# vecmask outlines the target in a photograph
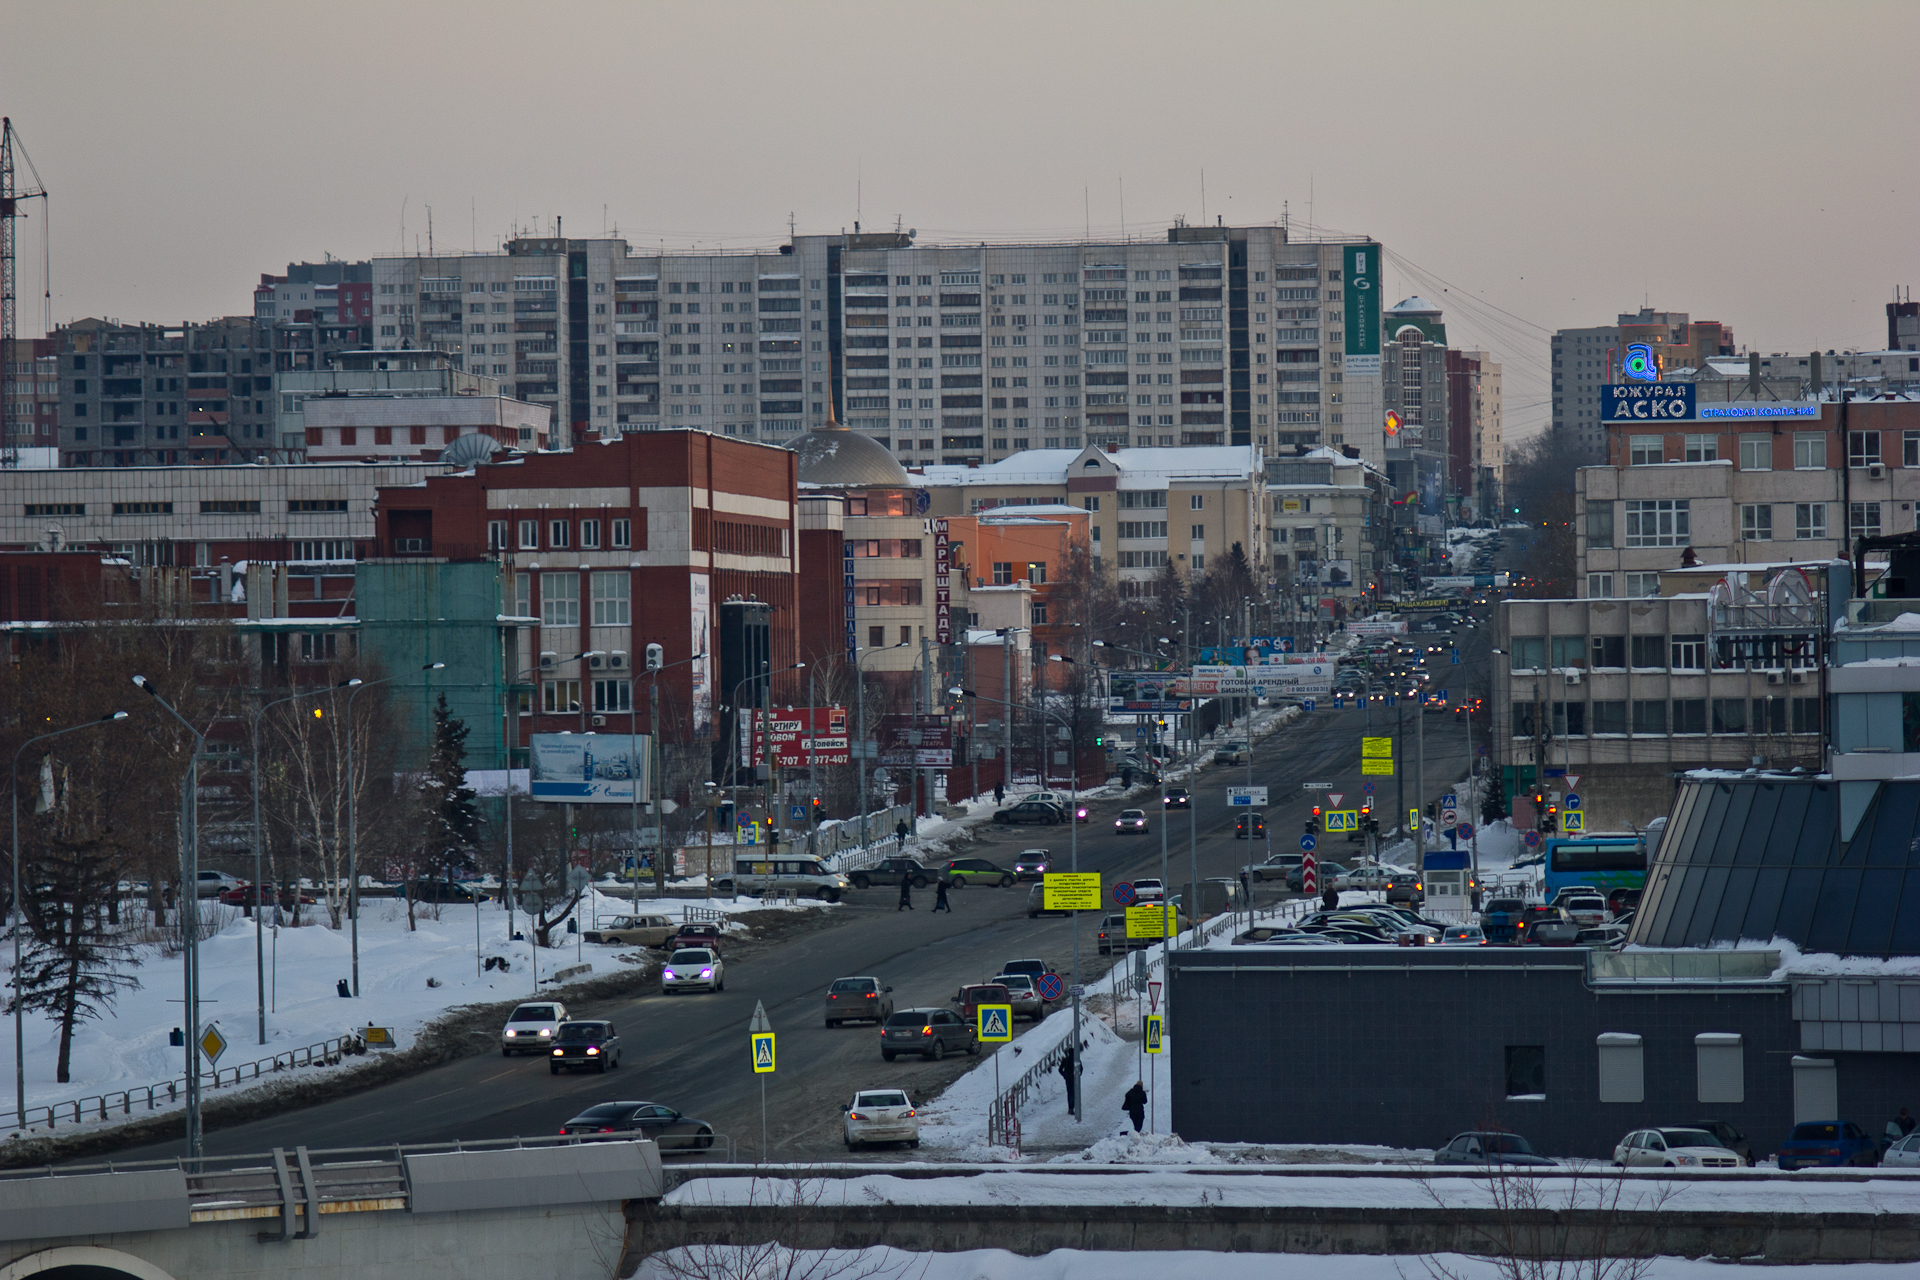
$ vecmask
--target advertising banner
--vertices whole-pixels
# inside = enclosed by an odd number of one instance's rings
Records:
[[[935,617],[936,643],[943,646],[952,644],[952,615],[950,585],[951,555],[948,519],[936,518],[931,521],[935,563]]]
[[[710,577],[705,574],[689,574],[691,600],[690,621],[691,654],[696,655],[689,663],[692,698],[692,719],[695,739],[704,739],[712,730],[713,704]]]
[[[1332,587],[1353,586],[1353,562],[1349,559],[1321,561],[1320,585]]]
[[[1599,388],[1602,422],[1643,422],[1690,421],[1695,419],[1695,386],[1690,383],[1670,383],[1653,382],[1624,385],[1604,385]]]
[[[879,761],[883,764],[898,767],[951,767],[954,763],[954,736],[950,716],[940,715],[890,715],[882,718],[879,728]]]
[[[646,767],[650,752],[649,735],[533,734],[530,739],[530,794],[535,801],[633,805],[637,779],[642,804],[651,793]]]
[[[1247,670],[1244,665],[1195,665],[1186,686],[1186,691],[1196,696],[1247,696],[1249,684]]]
[[[1278,696],[1309,696],[1331,693],[1337,665],[1333,661],[1321,663],[1278,664],[1258,667],[1253,676],[1253,683],[1263,691],[1263,696],[1270,698]]]
[[[1345,625],[1348,632],[1357,636],[1388,636],[1405,634],[1407,630],[1407,622],[1398,620],[1352,620]]]
[[[1383,283],[1380,272],[1380,245],[1369,243],[1343,247],[1344,307],[1344,363],[1347,377],[1379,376],[1381,370],[1382,296]]]
[[[1133,712],[1175,712],[1190,710],[1191,699],[1186,691],[1184,672],[1135,672],[1115,670],[1107,672],[1109,710]]]
[[[824,765],[848,763],[851,759],[847,731],[847,714],[845,708],[834,706],[810,708],[774,708],[771,714],[772,745],[775,762],[780,768],[800,768],[807,766],[809,748],[817,753],[813,762]],[[743,715],[739,722],[741,765],[749,767],[763,763],[765,759],[767,722],[759,708],[753,708],[750,716]]]

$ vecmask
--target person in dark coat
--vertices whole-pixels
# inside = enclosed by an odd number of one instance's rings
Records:
[[[1909,1112],[1908,1108],[1902,1107],[1895,1122],[1899,1127],[1902,1135],[1912,1134],[1916,1127],[1916,1119]]]
[[[1058,1069],[1064,1080],[1068,1110],[1072,1112],[1075,1108],[1078,1083],[1078,1066],[1077,1051],[1070,1045],[1061,1059]]]
[[[1004,782],[996,782],[994,788],[994,796],[996,805],[1004,804],[1005,794]]]
[[[1135,1133],[1141,1132],[1147,1098],[1142,1082],[1137,1081],[1123,1098],[1123,1109],[1130,1117]]]
[[[943,877],[936,884],[936,900],[932,909],[934,912],[945,911],[951,914],[952,910],[948,896],[949,886],[947,879]]]
[[[903,848],[908,838],[910,831],[907,823],[902,819],[896,823],[895,833],[899,845]]]
[[[900,883],[900,892],[897,910],[914,909],[911,899],[911,883],[910,874],[902,871]]]

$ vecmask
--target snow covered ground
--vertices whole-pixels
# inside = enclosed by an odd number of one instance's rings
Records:
[[[371,1024],[393,1029],[401,1050],[413,1044],[421,1029],[453,1007],[535,997],[533,950],[528,942],[508,940],[506,912],[500,905],[416,907],[417,930],[408,932],[404,901],[364,898],[359,932],[362,999],[341,1000],[334,985],[352,974],[350,935],[316,923],[266,933],[267,1043],[258,1044],[254,923],[235,909],[204,904],[206,918],[220,927],[199,944],[203,1023],[217,1026],[229,1044],[219,1061],[222,1070],[306,1047]],[[182,1077],[184,1050],[168,1044],[171,1031],[181,1025],[181,959],[155,943],[138,948],[140,989],[124,994],[102,1018],[75,1028],[70,1082],[56,1082],[58,1024],[29,1014],[25,1022],[26,1096],[30,1120],[39,1107],[164,1083]],[[591,979],[645,960],[632,949],[575,944],[560,925],[570,945],[543,949],[536,960],[541,977],[580,963],[592,963]],[[638,910],[680,917],[684,906],[708,907],[728,913],[769,907],[755,898],[705,900],[696,892],[691,898],[642,901]],[[581,905],[583,923],[636,910],[625,899],[596,895]],[[0,1018],[0,1060],[13,1060],[13,1021]],[[481,971],[482,959],[504,957],[510,968]],[[543,980],[537,994],[565,993]],[[0,1127],[12,1120],[11,1106],[0,1112]],[[144,1097],[133,1105],[135,1118],[144,1114]],[[350,1070],[359,1059],[350,1059],[332,1070]],[[515,922],[526,933],[527,918],[522,911]],[[789,909],[822,909],[810,901]],[[324,909],[306,919],[325,921]],[[231,1086],[209,1096],[231,1096]]]

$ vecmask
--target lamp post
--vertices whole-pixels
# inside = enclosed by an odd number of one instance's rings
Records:
[[[181,900],[179,906],[183,943],[183,998],[187,1028],[185,1051],[186,1119],[189,1156],[197,1160],[202,1153],[198,1051],[198,942],[199,920],[197,878],[197,769],[199,756],[204,750],[204,735],[163,698],[145,675],[135,675],[132,682],[174,717],[194,737],[194,748],[182,783],[181,838]]]
[[[348,908],[350,928],[351,970],[351,992],[356,999],[360,996],[358,943],[358,902],[356,789],[354,775],[354,736],[351,716],[353,701],[360,691],[398,679],[397,675],[366,682],[357,678],[350,680],[346,721],[346,782],[348,807]],[[421,671],[444,670],[445,662],[434,662],[422,666]]]
[[[763,659],[761,672],[747,677],[736,683],[732,699],[735,721],[734,731],[737,736],[740,707],[740,691],[748,685],[764,679],[770,691],[771,675],[805,668],[807,663],[798,662],[774,671]],[[734,804],[734,817],[736,833],[738,829],[738,770],[737,757],[730,757],[733,780]],[[769,833],[771,836],[774,801],[771,792],[771,774],[768,779],[768,801]],[[771,745],[769,732],[767,745],[770,753]],[[748,736],[749,748],[751,743],[751,731]],[[733,750],[733,744],[729,744],[729,752]]]
[[[258,1044],[266,1044],[265,1024],[266,1010],[264,938],[261,927],[262,845],[262,825],[260,795],[260,735],[265,713],[274,706],[316,694],[331,692],[358,684],[358,679],[351,679],[326,688],[299,692],[265,703],[255,710],[251,723],[253,812],[252,833],[252,849],[254,869],[252,892],[252,909],[255,925]]]
[[[1072,978],[1072,1042],[1076,1076],[1073,1093],[1075,1119],[1083,1119],[1083,1099],[1078,1078],[1082,1071],[1080,1054],[1081,1006],[1078,968],[1080,955],[1079,911],[1073,912]],[[1070,828],[1070,870],[1077,872],[1077,762],[1069,766],[1069,801],[1067,817]],[[948,694],[1001,705],[1011,711],[1017,704],[980,695],[972,690],[956,686],[948,690]],[[1068,721],[1043,705],[1033,708],[1045,719],[1052,719],[1071,735],[1072,727]],[[1042,746],[1041,777],[1043,788],[1046,781],[1045,768],[1046,747]]]
[[[505,869],[501,880],[502,896],[507,908],[507,935],[510,940],[513,936],[515,884],[511,874],[513,845],[512,810],[512,753],[518,737],[516,708],[509,706],[507,719],[516,726],[507,745],[506,756],[505,808],[506,844]],[[543,669],[539,664],[517,672],[506,682],[505,695],[510,702],[517,683],[521,678]],[[567,661],[577,661],[588,656],[588,652],[584,652]]]
[[[656,824],[656,844],[654,867],[656,889],[664,891],[665,866],[663,786],[664,740],[659,721],[659,674],[663,670],[704,660],[707,656],[704,652],[673,663],[663,663],[664,649],[660,644],[648,644],[645,659],[650,676],[649,719],[652,763],[648,771],[649,793],[648,799]],[[633,792],[633,846],[638,850],[638,779],[636,771]],[[632,732],[634,718],[629,711],[630,739],[630,757],[637,771],[638,755]],[[710,881],[710,865],[705,872]]]
[[[860,654],[868,654],[906,647],[910,644],[910,640],[902,640],[898,644],[880,649],[867,649],[857,646],[855,652],[856,694],[859,742],[858,771],[860,826],[860,838],[864,857],[869,844],[867,825],[868,807],[866,760],[865,754],[867,739],[865,720],[864,685],[864,670],[860,664],[864,660]]]
[[[114,710],[94,720],[56,730],[27,739],[15,752],[10,776],[12,800],[12,881],[10,907],[13,941],[14,1020],[16,1073],[16,1123],[20,1130],[25,1131],[23,1021],[23,1009],[20,997],[19,979],[22,963],[20,908],[21,896],[20,870],[21,854],[19,830],[18,775],[20,758],[27,748],[38,742],[125,719],[128,713]]]

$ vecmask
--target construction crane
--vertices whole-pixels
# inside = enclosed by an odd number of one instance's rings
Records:
[[[0,118],[0,468],[12,469],[19,464],[19,432],[15,392],[16,340],[19,336],[17,320],[17,219],[24,216],[21,206],[27,199],[47,199],[46,191],[29,156],[19,142],[9,118]],[[18,187],[15,156],[17,151],[33,181],[30,187],[23,190]],[[33,359],[24,360],[30,381],[35,372]]]

